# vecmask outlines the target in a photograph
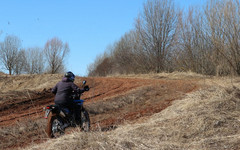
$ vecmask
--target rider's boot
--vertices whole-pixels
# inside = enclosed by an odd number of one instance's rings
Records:
[[[76,118],[74,112],[72,115],[71,122],[71,126],[75,127],[76,125]]]

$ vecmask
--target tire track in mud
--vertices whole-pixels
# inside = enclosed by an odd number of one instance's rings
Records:
[[[19,97],[15,95],[14,99],[9,101],[5,100],[2,105],[1,103],[0,110],[0,127],[5,126],[12,125],[19,121],[24,120],[25,117],[30,118],[37,119],[35,118],[40,118],[43,116],[38,116],[43,114],[43,107],[44,107],[49,104],[53,104],[54,95],[50,92],[50,89],[46,90],[47,89],[44,89],[40,92],[33,92],[33,91],[29,93],[25,91],[22,93],[16,93],[20,95]],[[94,90],[94,93],[90,91],[85,93],[84,94],[82,98],[87,100],[86,103],[91,103],[95,101],[101,100],[106,97],[113,96],[124,92],[130,89],[132,89],[141,85],[138,81],[139,80],[132,80],[137,82],[134,83],[136,84],[128,85],[128,79],[101,78],[96,79],[92,78],[89,78],[88,84],[92,87],[91,90]],[[97,86],[94,85],[96,84]]]
[[[21,121],[25,119],[26,118],[30,118],[34,119],[39,118],[39,114],[42,114],[43,106],[48,104],[53,101],[52,100],[53,97],[51,93],[49,92],[44,92],[39,92],[33,93],[30,95],[30,99],[23,99],[20,97],[14,101],[7,101],[1,105],[0,110],[0,127],[5,126],[11,125],[19,121]]]
[[[116,128],[117,125],[121,124],[125,121],[136,122],[139,118],[146,117],[150,116],[161,111],[171,105],[173,101],[177,99],[181,99],[185,94],[196,90],[200,87],[192,82],[186,83],[188,82],[176,81],[181,83],[179,84],[174,84],[175,81],[169,83],[161,82],[158,83],[163,83],[167,86],[167,90],[162,88],[161,90],[162,84],[151,84],[147,86],[137,88],[133,91],[128,93],[123,96],[121,95],[114,98],[110,98],[103,102],[102,101],[98,102],[94,106],[88,105],[91,114],[96,114],[91,116],[90,116],[92,120],[92,124],[93,130],[99,130],[99,126],[103,130],[110,130]],[[98,110],[91,112],[92,110],[97,109],[110,104],[113,106],[108,106],[103,109],[105,110]],[[125,101],[122,104],[121,101]]]

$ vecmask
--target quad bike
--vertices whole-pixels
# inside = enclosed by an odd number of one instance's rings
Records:
[[[72,96],[73,101],[76,105],[75,106],[75,114],[71,112],[66,108],[62,108],[57,105],[49,105],[44,108],[45,112],[45,114],[44,118],[48,119],[46,131],[48,136],[51,138],[55,138],[60,136],[64,134],[65,130],[65,128],[70,127],[80,127],[81,130],[86,132],[90,130],[90,120],[89,115],[87,111],[83,106],[84,100],[80,99],[80,95],[81,96],[83,92],[79,93],[74,93]],[[84,85],[87,83],[85,82],[87,81],[83,81],[84,91],[88,91],[89,89],[89,87]]]

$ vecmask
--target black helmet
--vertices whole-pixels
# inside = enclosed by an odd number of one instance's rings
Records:
[[[75,75],[70,71],[66,73],[65,74],[64,76],[69,79],[69,80],[73,82],[75,78]]]

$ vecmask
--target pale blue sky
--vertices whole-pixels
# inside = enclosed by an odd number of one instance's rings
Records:
[[[53,37],[58,37],[64,42],[68,42],[70,47],[70,53],[67,62],[67,70],[71,70],[76,74],[82,76],[87,75],[87,66],[95,61],[96,56],[103,53],[107,47],[109,45],[120,39],[120,37],[133,28],[135,19],[142,10],[143,4],[147,0],[67,0],[0,0],[0,41],[2,41],[6,35],[17,35],[22,41],[22,48],[39,47],[43,48],[46,42]],[[190,5],[194,6],[203,4],[207,0],[175,0],[175,4],[181,8],[186,8]]]

